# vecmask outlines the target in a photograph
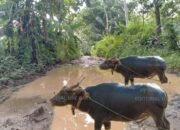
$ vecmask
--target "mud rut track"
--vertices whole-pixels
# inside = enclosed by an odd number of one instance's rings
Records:
[[[49,129],[54,130],[51,126],[54,117],[53,112],[54,112],[52,107],[45,99],[40,96],[32,96],[34,97],[29,96],[26,100],[24,99],[18,98],[18,92],[27,87],[18,86],[20,87],[14,88],[9,88],[0,90],[0,130],[51,130]],[[177,93],[174,93],[174,89],[169,95],[169,101],[168,106],[166,111],[166,115],[171,124],[171,130],[180,130],[180,124],[179,126],[180,118],[180,90],[178,87]],[[128,123],[126,126],[126,130],[140,130],[140,128],[143,128],[143,130],[155,130],[155,128],[149,127],[147,126],[154,126],[154,121],[150,118],[138,125],[133,122]],[[97,65],[101,62],[102,59],[95,58],[89,57],[82,57],[81,59],[72,61],[71,64],[75,65],[79,64],[83,66],[83,67],[87,67]],[[17,106],[17,108],[12,107],[16,102],[17,99],[21,107],[22,103],[25,106],[21,108]],[[180,77],[176,76],[175,75],[176,82],[180,83]],[[83,123],[81,122],[82,123],[77,125],[82,125],[82,127],[78,128],[78,130],[82,130],[83,128]],[[113,130],[119,130],[119,128],[114,126]],[[66,129],[69,130],[77,130],[73,128],[72,128]],[[170,83],[168,86],[172,87],[173,83]],[[16,96],[10,96],[17,92]],[[92,128],[92,127],[88,129],[86,130],[91,130]],[[67,116],[71,116],[73,115],[69,115]],[[114,125],[113,123],[112,126]]]

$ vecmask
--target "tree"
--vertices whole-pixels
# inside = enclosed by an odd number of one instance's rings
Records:
[[[105,24],[105,33],[108,34],[109,32],[109,21],[108,14],[106,9],[105,0],[102,1],[104,2],[102,2],[105,16],[105,21],[106,19]]]
[[[124,6],[125,18],[126,25],[128,25],[128,20],[129,22],[128,17],[128,9],[126,0],[124,0]]]
[[[153,3],[155,9],[155,13],[156,25],[156,30],[158,41],[158,43],[160,43],[160,39],[161,29],[161,23],[160,12],[160,8],[162,5],[161,1],[162,2],[161,0],[154,0]]]
[[[126,24],[126,22],[127,20],[128,21],[128,9],[127,11],[128,7],[131,12],[134,8],[135,7],[131,4],[135,2],[126,3],[124,6],[124,1],[122,0],[99,0],[95,1],[93,0],[89,2],[87,8],[81,11],[82,15],[84,15],[83,17],[86,24],[90,25],[91,23],[92,27],[92,31],[96,33],[99,37],[103,36],[105,34],[112,33],[116,33],[116,30],[119,29],[119,25],[122,24]],[[127,14],[125,15],[125,9]],[[127,17],[125,21],[125,16]],[[126,9],[124,8],[125,5]]]
[[[153,6],[154,8],[155,19],[156,25],[156,36],[158,44],[160,44],[160,40],[161,30],[161,21],[160,12],[160,8],[161,8],[164,1],[165,0],[151,0],[153,1],[147,0],[139,0],[139,1],[143,6],[143,11],[144,11],[151,9]],[[144,16],[144,12],[143,13]]]
[[[78,52],[78,41],[76,40],[75,31],[78,23],[74,23],[77,11],[82,4],[84,0],[52,0],[54,1],[42,0],[37,1],[35,0],[4,0],[0,6],[0,10],[5,12],[0,19],[4,21],[4,26],[5,34],[8,40],[7,44],[8,46],[8,50],[14,46],[16,51],[16,56],[21,64],[30,62],[34,64],[39,64],[39,62],[45,62],[49,63],[58,57],[57,54],[59,53],[64,56],[60,57],[70,56],[68,53],[74,53]],[[60,52],[56,52],[60,50],[56,50],[57,46],[61,46],[61,52]],[[51,58],[46,58],[45,54],[51,55]],[[64,49],[65,46],[68,46],[68,48]],[[71,55],[72,56],[76,55]]]

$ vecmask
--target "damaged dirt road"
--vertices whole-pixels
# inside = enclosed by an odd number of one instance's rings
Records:
[[[93,85],[104,82],[123,82],[123,77],[119,74],[116,73],[112,76],[110,71],[103,71],[96,67],[90,65],[96,65],[102,60],[96,58],[88,57],[84,57],[79,60],[74,61],[70,64],[64,65],[58,68],[48,72],[45,76],[37,79],[32,82],[22,86],[0,90],[0,130],[93,130],[93,120],[86,114],[76,110],[76,116],[73,116],[71,112],[70,106],[60,107],[56,107],[52,108],[48,101],[52,96],[60,90],[63,85],[63,80],[67,80],[71,84],[76,83],[82,75],[86,77],[85,81],[82,84],[85,88],[86,86]],[[171,130],[180,130],[180,125],[178,124],[180,121],[180,77],[175,74],[171,74],[167,73],[169,83],[165,84],[159,84],[157,76],[152,79],[135,79],[135,83],[142,82],[151,82],[156,83],[163,87],[167,92],[169,96],[169,102],[168,107],[166,111],[166,115],[171,124]],[[112,130],[140,130],[141,127],[145,130],[157,130],[152,126],[155,126],[152,120],[153,119],[149,119],[138,125],[133,122],[128,123],[118,122],[112,122]],[[81,65],[78,64],[81,63]]]

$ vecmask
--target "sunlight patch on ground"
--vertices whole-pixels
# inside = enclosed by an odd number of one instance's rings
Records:
[[[81,113],[79,114],[85,116],[84,123],[84,127],[88,127],[88,125],[94,123],[94,120],[87,114]]]

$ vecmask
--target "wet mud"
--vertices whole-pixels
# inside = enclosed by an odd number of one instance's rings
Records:
[[[64,65],[56,69],[51,70],[44,76],[35,80],[32,82],[19,87],[18,89],[12,88],[0,90],[0,130],[94,130],[94,122],[92,118],[85,113],[76,110],[76,114],[74,117],[71,112],[70,106],[58,107],[52,107],[48,101],[51,97],[61,89],[63,85],[63,80],[67,80],[69,85],[76,83],[82,75],[86,77],[85,81],[81,84],[84,88],[88,86],[96,85],[96,84],[104,82],[119,82],[123,83],[124,81],[123,77],[119,74],[115,73],[112,76],[111,71],[100,70],[97,66],[96,58],[84,57],[86,59],[80,59],[82,62],[74,61],[70,64]],[[169,101],[168,106],[166,110],[166,115],[171,125],[171,130],[180,130],[180,124],[179,126],[180,118],[180,77],[175,74],[166,73],[169,80],[168,84],[161,84],[158,80],[158,76],[151,79],[135,79],[135,83],[142,82],[151,82],[159,84],[161,87],[167,91],[169,97]],[[150,118],[139,124],[132,122],[127,123],[121,122],[112,122],[112,130],[140,130],[141,128],[145,130],[156,130],[153,120]]]

